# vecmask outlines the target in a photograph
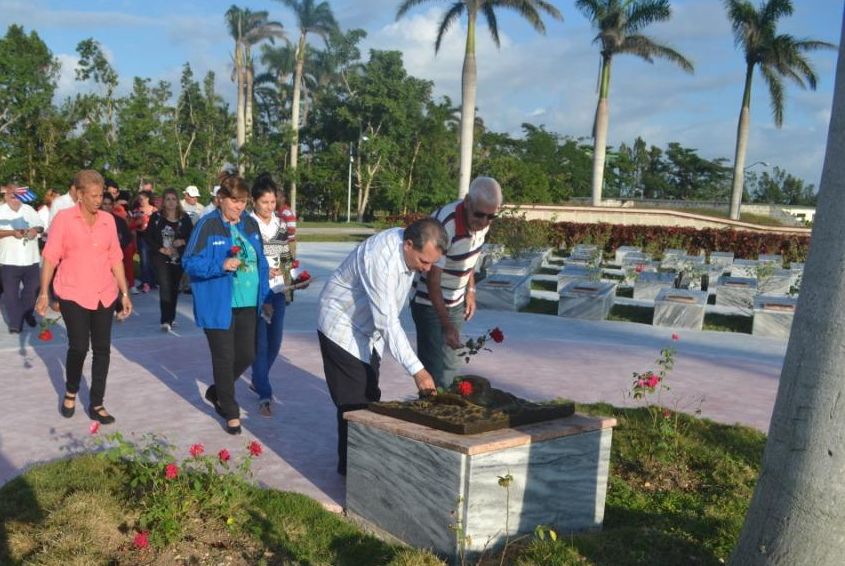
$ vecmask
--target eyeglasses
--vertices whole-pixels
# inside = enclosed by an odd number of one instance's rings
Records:
[[[474,217],[480,219],[487,219],[488,221],[492,221],[498,217],[498,213],[489,214],[475,211],[473,214]]]

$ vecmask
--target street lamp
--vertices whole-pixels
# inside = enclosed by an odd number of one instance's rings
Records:
[[[352,171],[354,159],[353,154],[353,148],[354,142],[349,142],[348,183],[347,206],[347,223],[351,223],[351,205],[352,183]],[[368,136],[360,136],[358,143],[359,152],[361,142],[369,140]]]
[[[769,163],[765,161],[757,161],[753,163],[745,167],[744,166],[744,171],[747,171],[757,165],[762,165],[765,167],[769,167]]]

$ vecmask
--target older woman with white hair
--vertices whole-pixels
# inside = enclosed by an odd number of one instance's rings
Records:
[[[429,272],[416,274],[411,303],[411,310],[417,333],[417,349],[420,360],[433,377],[438,387],[448,388],[462,364],[457,352],[462,345],[460,334],[464,322],[471,319],[476,310],[474,270],[491,223],[495,218],[502,203],[502,189],[496,179],[481,176],[472,181],[466,198],[451,202],[434,211],[432,216],[442,223],[448,235],[449,246],[445,253]]]

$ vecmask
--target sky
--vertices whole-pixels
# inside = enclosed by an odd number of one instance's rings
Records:
[[[659,59],[652,65],[630,55],[614,57],[610,89],[609,145],[631,144],[638,135],[660,148],[673,141],[697,149],[704,158],[733,158],[745,68],[743,57],[735,46],[722,0],[673,0],[671,21],[646,28],[646,34],[677,49],[696,65],[692,76]],[[14,23],[36,31],[62,64],[57,99],[91,88],[74,80],[77,44],[90,36],[100,42],[121,79],[121,93],[128,93],[134,76],[170,81],[177,88],[183,64],[189,61],[197,78],[212,70],[217,74],[218,92],[234,106],[235,86],[230,80],[232,43],[225,26],[224,13],[232,3],[215,0],[0,0],[0,24],[3,30]],[[550,0],[564,13],[562,23],[546,17],[546,35],[537,34],[526,22],[508,10],[499,11],[500,49],[496,48],[484,23],[479,24],[477,41],[479,114],[488,128],[520,137],[522,122],[543,125],[550,131],[578,138],[589,137],[597,98],[596,82],[599,66],[599,48],[592,42],[596,32],[571,0]],[[764,161],[752,167],[758,173],[778,166],[818,187],[823,162],[833,91],[836,50],[822,50],[809,55],[819,78],[817,91],[803,90],[788,82],[783,125],[775,128],[766,87],[758,73],[754,78],[747,164]],[[436,55],[433,47],[440,15],[452,2],[435,0],[422,4],[397,21],[395,15],[399,0],[328,0],[342,29],[361,28],[368,32],[361,53],[374,49],[401,50],[408,73],[433,82],[435,97],[448,96],[457,107],[460,100],[460,80],[466,29],[464,20],[450,29]],[[794,15],[781,21],[779,32],[839,44],[843,18],[842,0],[793,0]],[[283,23],[293,39],[298,34],[291,10],[275,0],[244,0],[236,5],[269,12],[270,19]]]

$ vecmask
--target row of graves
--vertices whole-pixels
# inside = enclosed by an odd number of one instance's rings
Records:
[[[558,301],[558,316],[589,320],[605,320],[616,303],[654,308],[652,323],[656,326],[702,330],[706,313],[753,317],[752,334],[785,339],[789,336],[804,267],[802,263],[785,264],[781,255],[762,254],[756,259],[736,259],[732,252],[713,252],[709,254],[691,255],[681,249],[666,249],[658,260],[637,247],[623,246],[616,249],[614,256],[605,258],[597,245],[577,244],[568,253],[549,249],[525,253],[518,258],[506,257],[500,245],[485,245],[485,256],[479,264],[479,281],[477,285],[477,304],[483,308],[506,310],[522,310],[533,297]],[[556,291],[532,291],[532,281],[545,281],[547,286],[556,283]]]

